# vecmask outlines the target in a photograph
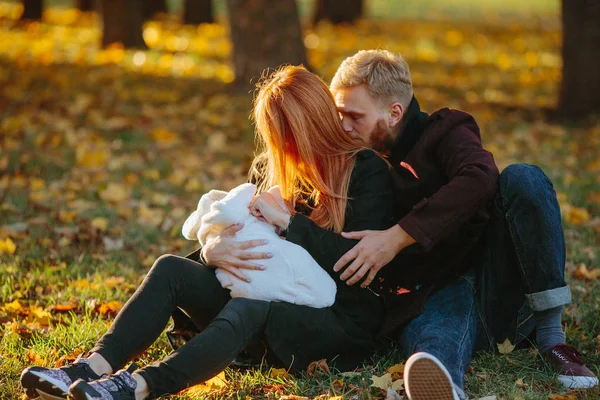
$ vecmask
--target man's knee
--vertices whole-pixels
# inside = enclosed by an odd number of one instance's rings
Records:
[[[546,197],[550,194],[554,195],[554,191],[552,183],[542,169],[537,166],[528,164],[513,164],[506,167],[501,173],[499,179],[500,193],[506,199],[525,201],[532,205],[539,204],[540,199]]]

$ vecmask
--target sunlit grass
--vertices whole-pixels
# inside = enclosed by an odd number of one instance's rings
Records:
[[[52,365],[78,348],[88,351],[108,326],[120,304],[128,299],[156,257],[164,253],[184,255],[196,246],[182,239],[179,230],[202,193],[211,188],[229,189],[244,180],[253,151],[253,131],[249,119],[250,97],[226,95],[226,82],[232,78],[229,62],[230,50],[225,27],[217,24],[192,29],[164,21],[153,21],[145,25],[151,50],[98,49],[99,33],[93,15],[81,15],[71,9],[50,9],[42,23],[19,24],[5,2],[0,3],[0,316],[4,334],[0,342],[0,398],[19,398],[18,374],[26,366],[36,362]],[[589,367],[600,374],[600,283],[594,278],[600,256],[600,154],[600,124],[572,128],[545,122],[540,107],[554,107],[560,75],[560,33],[553,24],[542,24],[526,7],[552,10],[558,4],[536,0],[528,3],[515,21],[530,21],[516,29],[513,24],[473,27],[450,18],[442,23],[421,18],[417,21],[363,21],[353,28],[322,25],[304,31],[311,64],[326,78],[330,78],[341,60],[361,48],[382,47],[402,52],[411,64],[417,97],[427,111],[447,106],[463,108],[473,113],[481,128],[483,140],[501,168],[513,162],[539,163],[554,182],[562,208],[568,249],[566,273],[575,297],[563,319],[569,340],[580,348]],[[248,371],[226,370],[229,385],[206,394],[184,394],[173,398],[279,398],[282,394],[370,399],[382,394],[370,385],[370,379],[401,359],[393,351],[368,360],[360,372],[350,376],[333,371],[332,375],[296,376],[288,380],[272,377],[269,367]],[[531,350],[520,350],[504,356],[489,353],[476,358],[467,379],[467,391],[473,399],[491,394],[502,398],[547,399],[550,393],[566,394],[542,360]],[[140,359],[142,365],[165,356],[170,350],[164,335]],[[442,3],[470,16],[466,0]],[[598,390],[577,393],[578,398],[600,398]],[[489,15],[499,2],[478,2],[490,5]],[[503,2],[510,9],[512,0]]]

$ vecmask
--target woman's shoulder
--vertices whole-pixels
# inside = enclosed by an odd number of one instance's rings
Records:
[[[353,173],[356,175],[361,173],[370,171],[370,172],[383,170],[387,170],[390,166],[388,162],[377,152],[371,149],[363,149],[357,153],[356,160]]]

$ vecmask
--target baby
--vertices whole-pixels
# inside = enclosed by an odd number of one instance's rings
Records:
[[[245,270],[245,274],[251,278],[251,282],[243,281],[226,270],[220,268],[216,268],[216,276],[223,287],[231,290],[231,296],[270,301],[281,301],[318,308],[329,307],[334,303],[336,292],[335,282],[317,263],[304,248],[278,237],[274,226],[260,220],[251,214],[248,208],[252,201],[256,192],[255,184],[245,183],[228,192],[212,190],[201,197],[196,211],[191,214],[185,222],[181,232],[189,240],[198,240],[203,245],[215,238],[226,228],[234,224],[243,223],[243,228],[235,234],[234,240],[241,241],[256,239],[267,239],[268,243],[259,247],[260,251],[270,252],[274,257],[260,261],[267,268],[264,270]],[[269,190],[283,209],[287,209],[276,186]]]

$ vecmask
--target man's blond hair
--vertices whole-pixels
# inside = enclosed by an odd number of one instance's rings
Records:
[[[354,55],[345,59],[340,66],[332,80],[330,88],[333,93],[340,89],[352,87],[364,84],[368,86],[368,92],[375,101],[386,102],[385,106],[394,102],[400,103],[406,112],[413,96],[413,90],[411,77],[408,64],[400,54],[395,54],[386,50],[362,50]]]

